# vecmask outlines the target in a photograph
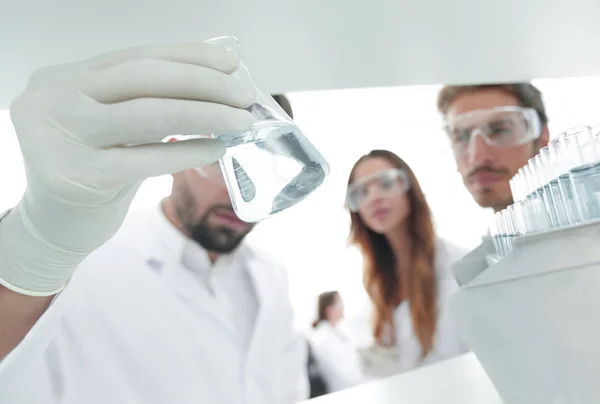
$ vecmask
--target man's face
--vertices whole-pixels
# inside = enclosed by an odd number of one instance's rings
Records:
[[[174,180],[172,198],[178,217],[187,231],[189,236],[207,250],[216,253],[228,253],[233,251],[255,225],[244,222],[237,218],[231,204],[230,199],[217,162],[204,168],[204,172],[208,174],[206,177],[200,174],[195,170],[188,170],[174,175]]]
[[[462,176],[463,181],[475,200],[480,206],[493,208],[497,212],[513,203],[509,182],[513,175],[533,157],[541,147],[547,144],[548,138],[547,128],[543,128],[542,133],[538,140],[515,146],[501,147],[488,145],[482,136],[472,136],[468,147],[462,152],[454,152],[458,170]],[[447,120],[472,111],[500,107],[518,106],[518,102],[512,95],[496,89],[490,89],[461,95],[452,102],[446,116]]]

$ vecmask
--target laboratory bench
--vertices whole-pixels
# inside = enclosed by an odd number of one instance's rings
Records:
[[[388,378],[367,383],[360,386],[330,394],[306,401],[300,404],[351,404],[355,403],[382,404],[503,404],[499,396],[477,359],[473,353],[468,353],[441,362]]]

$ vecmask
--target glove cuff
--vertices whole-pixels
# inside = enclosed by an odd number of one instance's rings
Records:
[[[0,284],[17,293],[32,296],[53,296],[62,290],[77,267],[87,254],[67,251],[49,242],[42,237],[29,222],[27,215],[20,202],[15,208],[6,214],[0,223]]]

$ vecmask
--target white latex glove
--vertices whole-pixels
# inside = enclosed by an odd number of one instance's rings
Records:
[[[19,293],[35,296],[54,295],[62,289],[80,262],[90,253],[111,238],[120,227],[141,182],[147,178],[176,172],[210,163],[220,158],[225,151],[222,143],[214,139],[199,139],[170,143],[159,142],[170,135],[225,133],[242,133],[251,127],[253,117],[243,109],[253,102],[254,88],[243,88],[229,75],[238,67],[238,58],[232,53],[207,44],[182,44],[178,45],[140,47],[107,54],[90,60],[43,69],[32,76],[26,90],[12,105],[11,115],[19,140],[27,174],[27,188],[22,200],[0,223],[0,284]],[[119,145],[139,145],[134,147],[124,147]]]

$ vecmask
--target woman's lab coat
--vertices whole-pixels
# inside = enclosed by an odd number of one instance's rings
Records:
[[[359,385],[363,382],[363,373],[359,355],[356,348],[351,340],[339,328],[335,327],[326,321],[321,321],[317,326],[310,334],[309,340],[311,344],[318,367],[330,393]]]
[[[432,348],[425,357],[421,358],[421,347],[413,329],[410,302],[404,301],[396,307],[393,313],[394,327],[393,333],[390,325],[384,326],[383,347],[370,341],[372,345],[367,348],[361,347],[360,351],[365,365],[365,371],[369,380],[388,376],[413,369],[417,367],[437,362],[469,351],[468,347],[462,338],[449,310],[449,299],[457,291],[458,287],[451,270],[453,264],[466,254],[467,250],[445,240],[438,238],[436,254],[436,274],[438,293],[438,318]]]
[[[167,231],[158,211],[138,213],[135,220],[129,220],[112,240],[86,259],[67,287],[17,348],[0,363],[0,402],[8,404],[243,404],[293,404],[308,398],[308,383],[306,375],[306,342],[294,332],[285,271],[265,255],[242,245],[234,255],[241,274],[246,270],[256,291],[258,303],[256,321],[248,344],[240,342],[238,331],[208,308],[181,264],[177,250],[180,246],[172,229]]]

